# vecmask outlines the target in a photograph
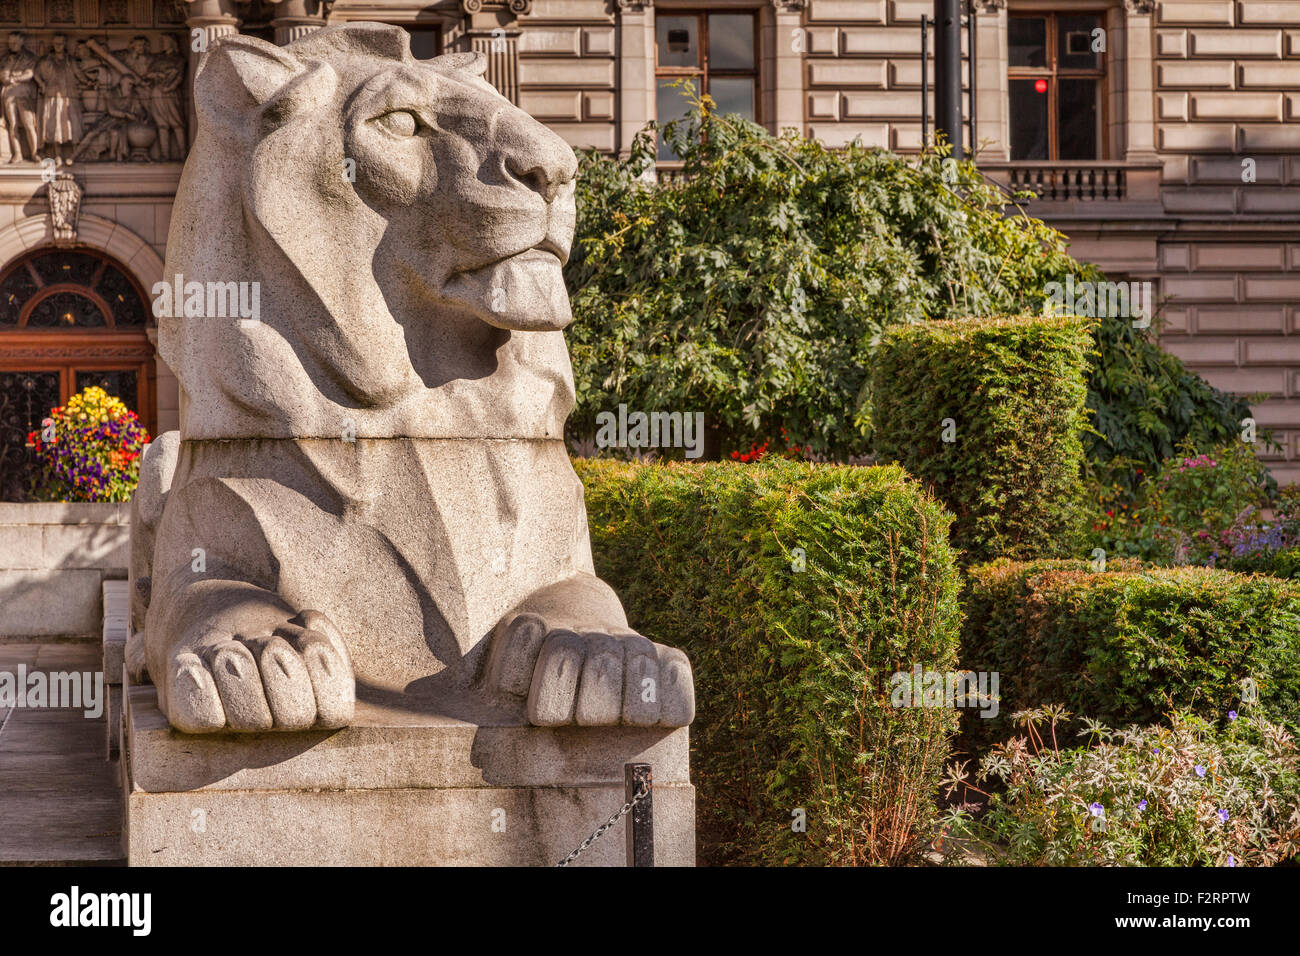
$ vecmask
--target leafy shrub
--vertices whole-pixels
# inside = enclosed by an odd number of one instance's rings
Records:
[[[1109,527],[1110,515],[1102,525],[1102,545],[1117,554],[1129,554],[1155,562],[1175,564],[1216,564],[1258,532],[1262,532],[1260,512],[1272,499],[1278,487],[1256,455],[1254,446],[1241,441],[1233,441],[1205,453],[1193,454],[1191,445],[1185,443],[1180,454],[1166,460],[1159,473],[1144,485],[1126,523],[1119,522]]]
[[[1136,492],[1129,484],[1126,474],[1114,475],[1108,467],[1093,468],[1085,479],[1084,500],[1088,503],[1089,525],[1080,553],[1089,552],[1098,547],[1108,555],[1141,558],[1149,558],[1160,551],[1162,546],[1156,535],[1156,527],[1145,524],[1140,509],[1141,490],[1147,485],[1145,469],[1135,467],[1131,473],[1133,480],[1138,483]]]
[[[1227,565],[1230,570],[1251,573],[1257,573],[1284,579],[1293,579],[1300,578],[1300,548],[1293,544],[1274,548],[1265,543],[1259,549],[1230,558]],[[1267,537],[1277,533],[1275,527],[1263,533],[1260,537]],[[1261,544],[1258,537],[1241,547],[1248,547],[1252,544]]]
[[[1161,563],[1215,565],[1238,549],[1257,550],[1269,544],[1259,512],[1276,494],[1276,485],[1257,456],[1253,444],[1233,441],[1196,455],[1188,442],[1177,456],[1164,462],[1160,472],[1144,485],[1135,504],[1117,519],[1112,510],[1094,526],[1100,546],[1110,553],[1130,555]]]
[[[1240,523],[1227,534],[1228,551],[1226,565],[1230,570],[1261,573],[1283,578],[1300,578],[1300,487],[1292,485],[1280,490],[1273,502],[1274,519]]]
[[[641,465],[602,460],[574,462],[584,483],[597,572],[619,592],[633,627],[652,638],[684,649],[693,661],[698,715],[690,730],[701,861],[709,863],[871,864],[904,861],[929,834],[938,782],[956,720],[952,710],[891,707],[888,678],[915,665],[946,672],[956,664],[959,583],[947,535],[950,516],[899,468],[812,465],[776,459],[749,464]],[[798,809],[806,813],[806,833],[791,829]]]
[[[1157,344],[1147,331],[1135,328],[1131,320],[1107,319],[1098,323],[1095,333],[1097,346],[1090,371],[1088,406],[1093,413],[1094,430],[1084,437],[1090,467],[1102,483],[1112,483],[1122,489],[1124,501],[1132,501],[1144,476],[1151,476],[1180,448],[1190,448],[1194,454],[1238,438],[1242,420],[1252,414],[1247,400],[1218,390]],[[1271,441],[1270,433],[1261,433],[1262,440]],[[1160,324],[1158,315],[1152,327]]]
[[[1070,258],[1065,236],[1025,213],[969,163],[953,163],[933,151],[915,160],[853,144],[836,151],[792,133],[777,138],[741,118],[714,113],[705,99],[694,112],[663,131],[684,161],[684,177],[654,184],[643,178],[654,162],[653,132],[645,132],[624,160],[584,153],[578,185],[577,241],[566,274],[576,320],[568,334],[577,385],[577,406],[569,421],[573,439],[593,435],[595,414],[624,402],[634,409],[702,411],[720,432],[721,455],[778,437],[779,426],[788,428],[791,442],[838,461],[871,451],[870,421],[863,390],[880,335],[893,325],[964,316],[1043,312],[1049,282],[1103,280],[1099,270]],[[1132,490],[1134,466],[1153,472],[1184,438],[1200,449],[1233,436],[1248,410],[1243,403],[1212,388],[1129,320],[1109,319],[1099,324],[1087,395],[1100,434],[1083,436],[1091,460],[1107,463]]]
[[[968,579],[961,657],[963,667],[1000,673],[1001,714],[1061,702],[1072,713],[1088,715],[1108,724],[1153,723],[1174,708],[1212,718],[1240,708],[1244,698],[1257,697],[1261,715],[1294,728],[1300,721],[1300,584],[1202,567],[1148,568],[1124,559],[1112,561],[1100,572],[1084,561],[995,562],[971,569]],[[1006,719],[967,720],[962,728],[973,749],[1002,731]]]
[[[896,460],[936,493],[955,514],[954,541],[978,560],[1001,554],[1021,557],[1061,553],[1073,542],[1080,498],[1088,353],[1091,343],[1088,319],[1029,316],[937,322],[895,328],[882,337],[871,384],[877,453],[881,460]]]
[[[118,399],[109,395],[101,388],[92,386],[71,397],[66,406],[54,407],[40,430],[28,435],[44,473],[36,497],[41,500],[85,502],[128,502],[138,482],[139,456],[149,437],[137,416]]]
[[[1232,713],[1225,730],[1192,715],[1173,714],[1170,726],[1131,727],[1117,731],[1089,720],[1086,746],[1062,750],[1057,743],[1059,708],[1044,708],[1019,715],[1025,734],[997,747],[981,762],[979,778],[1005,788],[988,796],[987,808],[976,814],[968,804],[952,809],[944,821],[951,835],[971,841],[982,855],[1005,865],[1268,866],[1295,856],[1300,842],[1300,752],[1288,731],[1257,718]],[[958,785],[970,786],[963,766],[950,776],[950,792]]]

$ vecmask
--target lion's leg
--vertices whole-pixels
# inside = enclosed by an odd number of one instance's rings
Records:
[[[297,611],[275,594],[242,581],[205,579],[180,588],[156,617],[151,612],[150,633],[158,638],[151,654],[151,673],[160,671],[160,702],[173,726],[185,732],[295,730],[346,726],[353,716],[355,685],[347,647],[331,620],[319,611]]]
[[[185,732],[290,730],[344,726],[353,718],[355,681],[349,649],[334,622],[322,612],[294,605],[277,592],[280,565],[267,540],[262,516],[275,513],[263,495],[272,492],[262,483],[195,476],[192,449],[182,444],[173,487],[168,495],[153,557],[151,599],[146,618],[145,640],[149,671],[158,689],[160,705],[174,727]]]
[[[158,436],[146,446],[140,460],[138,484],[131,500],[129,565],[131,629],[125,652],[127,668],[132,680],[138,683],[143,682],[146,668],[144,644],[144,633],[147,610],[150,603],[152,583],[151,579],[155,540],[175,472],[180,442],[179,431],[169,431]]]
[[[617,725],[679,727],[688,725],[694,717],[694,689],[690,663],[683,651],[653,642],[630,629],[620,603],[610,586],[592,574],[582,573],[536,591],[502,619],[492,634],[486,678],[488,692],[523,702],[528,722],[542,726],[568,725],[603,726]]]

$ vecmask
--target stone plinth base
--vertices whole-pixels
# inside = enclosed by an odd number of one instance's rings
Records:
[[[359,701],[353,726],[343,730],[296,733],[185,735],[172,730],[159,710],[153,686],[126,687],[122,760],[126,851],[130,865],[555,865],[624,803],[624,763],[652,764],[655,861],[659,866],[694,865],[694,791],[688,780],[688,730],[495,726]],[[626,857],[625,816],[574,864],[624,866]]]

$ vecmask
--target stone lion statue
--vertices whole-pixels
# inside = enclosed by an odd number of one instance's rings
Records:
[[[181,382],[181,428],[150,445],[133,508],[133,616],[140,635],[128,649],[128,667],[150,675],[171,725],[189,733],[342,727],[352,721],[357,697],[475,720],[524,719],[536,725],[685,727],[695,713],[691,670],[685,655],[632,632],[614,591],[594,575],[582,491],[563,446],[563,425],[575,396],[562,330],[572,318],[561,271],[573,239],[575,159],[572,148],[485,83],[481,54],[452,54],[425,61],[413,59],[405,30],[383,24],[355,23],[321,30],[282,48],[242,35],[219,40],[203,60],[196,81],[197,134],[177,193],[167,246],[166,277],[185,298],[156,287],[160,351]],[[240,303],[256,302],[258,315],[211,306],[242,283]]]

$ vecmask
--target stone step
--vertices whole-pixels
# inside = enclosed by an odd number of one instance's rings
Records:
[[[126,645],[131,633],[129,614],[129,582],[124,580],[105,580],[103,584],[104,618],[102,636],[102,666],[109,700],[105,737],[106,754],[109,760],[118,760],[120,749],[119,719],[122,696],[122,680]]]
[[[104,759],[103,737],[109,709],[96,718],[88,718],[77,708],[0,707],[0,865],[124,865],[121,835],[122,800],[117,765]],[[62,643],[58,644],[7,644],[0,647],[0,672],[17,675],[20,665],[28,672],[97,672],[100,668],[100,649],[92,643]]]

